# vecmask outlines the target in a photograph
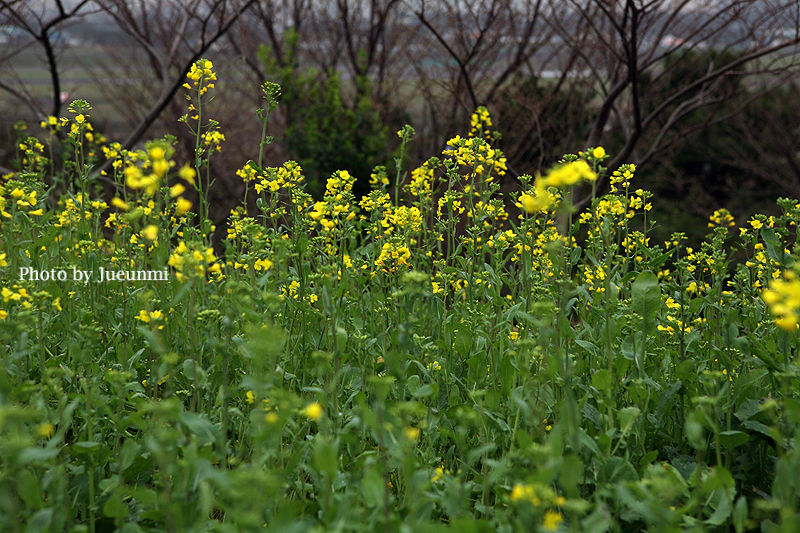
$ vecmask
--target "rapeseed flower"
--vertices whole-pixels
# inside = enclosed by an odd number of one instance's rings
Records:
[[[404,435],[408,441],[415,441],[419,439],[421,433],[419,428],[415,427],[408,427],[404,429]]]
[[[317,402],[313,402],[305,407],[302,411],[302,414],[312,421],[318,421],[322,418],[323,414],[323,409],[321,405]]]
[[[541,505],[541,500],[533,486],[528,484],[518,484],[513,487],[510,497],[512,502],[523,501],[527,501],[531,503],[535,506]]]
[[[545,512],[543,523],[543,528],[548,531],[556,531],[563,520],[561,513],[549,510]]]
[[[40,438],[50,438],[55,432],[55,427],[52,423],[46,422],[39,425],[37,432]]]
[[[787,331],[793,331],[797,330],[799,321],[796,311],[800,308],[800,281],[794,271],[786,271],[784,274],[784,280],[776,279],[770,281],[769,288],[762,292],[762,298],[769,307],[771,312],[776,318],[776,324],[781,328]]]

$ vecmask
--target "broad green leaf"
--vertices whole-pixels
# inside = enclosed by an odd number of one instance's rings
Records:
[[[640,274],[636,279],[632,285],[632,299],[633,311],[642,317],[642,322],[639,329],[647,334],[654,334],[656,330],[656,316],[661,304],[661,292],[657,277],[653,273],[648,271]]]
[[[463,326],[456,332],[454,344],[455,351],[462,357],[467,357],[472,346],[473,342],[473,336],[469,329]]]
[[[770,258],[782,265],[785,263],[784,247],[778,235],[771,229],[766,227],[761,227],[760,234],[766,246],[767,253]]]
[[[332,480],[338,470],[338,462],[336,448],[327,438],[319,436],[315,441],[314,448],[313,465],[317,471],[326,473]]]
[[[15,487],[16,492],[30,509],[38,510],[42,505],[42,491],[38,479],[28,470],[21,470],[17,476]]]
[[[601,369],[592,375],[592,385],[600,391],[604,391],[611,390],[612,386],[612,377],[610,372],[606,369]]]
[[[730,430],[732,431],[724,431],[720,433],[720,442],[722,446],[730,450],[731,450],[746,443],[749,439],[748,434],[740,431]]]
[[[696,449],[703,449],[705,446],[704,429],[702,421],[702,414],[697,411],[693,411],[686,419],[684,431],[689,444]]]
[[[112,495],[103,506],[103,513],[106,517],[124,520],[128,515],[128,508],[127,506],[118,495]]]
[[[622,434],[627,434],[631,429],[633,425],[639,416],[641,412],[639,408],[635,407],[628,407],[617,411],[617,417],[619,422],[622,429]]]
[[[35,513],[26,526],[25,533],[49,533],[52,529],[53,514],[54,508],[50,507],[40,510]]]

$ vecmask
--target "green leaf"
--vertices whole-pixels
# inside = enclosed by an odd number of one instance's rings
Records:
[[[583,479],[584,473],[583,464],[579,456],[572,454],[567,454],[564,458],[560,468],[559,477],[560,484],[564,487],[565,492],[568,498],[575,498],[579,497],[579,486]]]
[[[576,246],[572,251],[571,253],[569,265],[572,266],[576,265],[579,261],[581,256],[582,250],[580,246]]]
[[[76,454],[80,454],[89,453],[99,448],[100,444],[96,442],[86,441],[81,441],[75,443],[72,447],[72,453]]]
[[[207,443],[213,443],[217,442],[219,436],[219,432],[216,426],[203,416],[190,412],[183,412],[180,416],[181,422],[185,425],[188,430],[199,437],[199,442],[201,445]]]
[[[122,500],[121,495],[112,495],[103,506],[103,514],[107,517],[121,520],[125,520],[128,515],[128,507]]]
[[[594,344],[590,342],[577,339],[579,340],[575,340],[575,344],[587,350],[592,356],[596,358],[601,358],[602,354],[601,350]]]
[[[53,512],[53,508],[51,507],[37,511],[29,521],[25,530],[25,533],[48,533],[52,530]]]
[[[42,491],[38,479],[28,470],[21,470],[17,475],[17,479],[15,483],[15,490],[29,508],[36,510],[41,508],[43,502],[42,497]]]
[[[732,431],[724,431],[720,433],[720,442],[722,446],[730,450],[731,450],[746,443],[749,439],[748,434],[740,431],[730,430]]]
[[[336,449],[332,443],[326,438],[318,436],[315,442],[314,449],[313,463],[314,467],[317,471],[326,473],[333,480],[338,470],[338,462]]]
[[[365,505],[369,508],[375,508],[382,505],[384,496],[385,482],[383,478],[375,465],[371,465],[366,471],[361,483],[361,491]]]
[[[419,387],[412,395],[413,397],[418,398],[425,398],[429,397],[434,394],[434,387],[430,384],[426,384]]]
[[[602,369],[592,375],[592,385],[597,389],[601,391],[606,391],[611,390],[612,386],[612,377],[610,372],[606,369]]]
[[[736,533],[745,533],[747,526],[747,521],[749,512],[746,498],[742,495],[737,501],[733,513],[733,520]]]
[[[34,447],[27,447],[19,455],[18,460],[20,464],[25,464],[33,462],[43,462],[48,460],[57,456],[60,451],[56,448],[48,447],[44,448]]]
[[[670,257],[673,254],[674,250],[672,250],[659,256],[651,259],[648,263],[648,268],[655,269],[659,268],[663,263],[667,261]],[[644,249],[647,250],[647,248]]]
[[[484,445],[477,447],[469,451],[466,458],[467,460],[467,464],[472,465],[483,455],[495,450],[497,446],[493,443],[489,443]]]
[[[648,271],[640,274],[636,279],[632,285],[632,301],[633,311],[642,317],[642,321],[640,330],[647,334],[654,334],[656,330],[655,318],[661,304],[661,292],[657,277],[653,273]]]
[[[735,413],[735,415],[739,420],[743,422],[750,419],[761,411],[760,406],[760,402],[756,400],[747,398],[743,401]]]
[[[684,431],[689,444],[694,448],[699,450],[705,447],[704,429],[702,421],[702,414],[698,411],[693,411],[686,419]]]
[[[772,229],[762,226],[760,234],[766,246],[767,253],[771,259],[777,262],[782,266],[785,262],[784,247],[779,237]]]
[[[641,412],[639,408],[635,407],[630,407],[619,410],[617,413],[617,417],[621,426],[623,434],[627,434],[631,429],[636,420],[639,416]]]
[[[456,352],[463,357],[467,357],[472,346],[473,342],[473,336],[469,329],[463,326],[456,332],[454,344]]]
[[[420,377],[417,375],[411,375],[406,382],[406,386],[410,394],[414,395],[420,387]]]
[[[611,514],[601,503],[593,513],[588,516],[581,521],[581,531],[585,533],[606,533],[612,527]]]
[[[657,459],[658,455],[658,450],[652,450],[641,457],[639,461],[639,467],[643,470],[651,464]]]

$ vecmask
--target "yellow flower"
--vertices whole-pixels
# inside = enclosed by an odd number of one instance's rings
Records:
[[[42,438],[49,438],[55,433],[55,427],[52,423],[46,422],[39,425],[38,430],[38,435]]]
[[[75,121],[79,124],[83,124],[85,121],[85,117],[83,114],[79,114],[79,115],[75,117]]]
[[[408,427],[404,429],[404,434],[407,440],[415,441],[419,438],[420,434],[420,429],[416,427]]]
[[[124,211],[128,211],[130,209],[130,205],[128,203],[117,197],[116,197],[111,200],[112,205]]]
[[[187,164],[180,169],[178,173],[179,177],[193,185],[196,184],[194,180],[196,175],[196,171],[191,167]]]
[[[181,215],[187,212],[191,209],[192,205],[191,201],[188,200],[182,197],[179,197],[176,202],[176,214]]]
[[[262,270],[266,271],[270,269],[273,265],[273,262],[267,259],[260,259],[255,262],[254,266],[255,270],[261,271]]]
[[[792,270],[784,273],[785,280],[777,279],[770,281],[769,288],[762,292],[762,300],[770,307],[770,311],[775,317],[776,324],[781,328],[787,331],[796,331],[798,327],[798,317],[795,310],[800,309],[800,281]]]
[[[431,480],[431,482],[435,482],[439,480],[443,477],[444,470],[443,467],[438,467],[435,469],[435,473]]]
[[[151,224],[144,229],[141,233],[147,240],[151,241],[155,241],[158,237],[159,228],[155,225]]]
[[[323,409],[321,405],[317,402],[313,402],[305,407],[302,411],[302,414],[308,418],[313,421],[318,421],[322,418],[323,414]]]
[[[7,318],[8,314],[5,310],[0,310],[0,319],[4,319],[3,320]]]
[[[510,496],[511,500],[515,502],[518,501],[528,501],[537,507],[542,501],[539,499],[533,486],[525,484],[521,484],[517,483],[514,487]]]
[[[602,159],[606,154],[606,153],[603,147],[597,147],[592,151],[592,155],[597,159]]]
[[[246,402],[249,404],[253,404],[255,401],[256,397],[255,393],[251,390],[246,391]]]
[[[170,197],[174,198],[181,195],[187,189],[183,185],[178,183],[178,184],[173,185],[170,189]]]
[[[35,215],[39,216],[43,215],[43,210],[44,209],[40,208],[36,210],[29,211],[29,215]]]
[[[148,151],[148,155],[152,161],[156,161],[164,159],[165,155],[165,149],[159,146],[157,146],[152,148]]]
[[[548,531],[556,531],[563,520],[561,513],[549,510],[545,512],[543,524],[544,529]]]

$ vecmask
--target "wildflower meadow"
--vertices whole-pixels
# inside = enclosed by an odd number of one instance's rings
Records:
[[[227,143],[206,105],[218,90],[213,64],[201,58],[186,78],[184,126],[195,136],[193,161],[175,161],[175,138],[151,140],[140,150],[128,151],[94,131],[90,102],[73,100],[68,116],[45,119],[36,133],[19,127],[18,169],[0,180],[0,526],[2,532],[506,532],[797,532],[800,507],[800,405],[797,362],[800,271],[796,233],[800,202],[779,198],[780,216],[756,215],[740,227],[724,208],[710,215],[705,242],[689,248],[682,233],[655,243],[650,208],[659,200],[643,188],[647,167],[606,168],[603,147],[582,147],[542,176],[522,176],[518,193],[502,194],[496,180],[508,170],[487,108],[477,108],[469,130],[418,168],[408,168],[403,154],[414,139],[413,127],[402,128],[394,166],[374,168],[370,193],[358,199],[352,191],[356,177],[343,169],[330,176],[319,199],[308,195],[302,167],[291,160],[275,168],[264,165],[269,115],[279,105],[280,86],[264,83],[264,106],[251,119],[265,123],[259,151],[237,171],[247,191],[221,227],[209,217],[209,193],[216,185],[210,162]],[[578,190],[592,201],[578,207]]]

